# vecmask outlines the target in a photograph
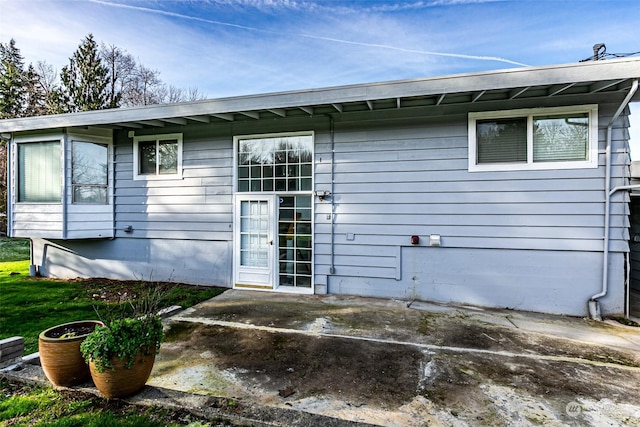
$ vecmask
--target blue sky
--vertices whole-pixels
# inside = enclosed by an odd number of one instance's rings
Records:
[[[45,60],[60,71],[85,35],[92,32],[97,40],[123,48],[148,67],[159,70],[164,82],[183,88],[196,87],[210,98],[481,71],[574,62],[589,57],[595,43],[605,42],[608,53],[640,52],[640,0],[538,0],[534,1],[438,0],[381,1],[371,0],[97,0],[0,0],[0,41],[7,42],[14,37],[27,63]],[[640,139],[640,107],[632,117],[634,139]]]

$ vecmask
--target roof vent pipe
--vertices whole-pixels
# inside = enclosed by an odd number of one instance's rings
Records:
[[[597,61],[603,57],[606,52],[606,47],[604,43],[598,43],[593,45],[593,61]]]

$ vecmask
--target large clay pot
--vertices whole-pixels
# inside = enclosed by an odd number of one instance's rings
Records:
[[[155,352],[151,350],[151,354],[146,355],[141,351],[135,358],[135,362],[131,367],[127,369],[123,360],[115,357],[110,360],[114,368],[108,368],[101,372],[96,371],[95,362],[90,362],[89,365],[91,376],[96,387],[105,398],[115,398],[128,396],[137,392],[144,387],[149,377],[153,367],[155,359]]]
[[[72,386],[81,384],[90,378],[90,371],[80,352],[80,346],[82,342],[97,326],[105,326],[102,322],[95,320],[85,320],[58,325],[39,333],[39,350],[40,362],[44,372],[49,381],[56,386]]]

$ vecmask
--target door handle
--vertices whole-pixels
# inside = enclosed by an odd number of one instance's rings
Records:
[[[269,245],[273,245],[273,240],[269,240],[268,244],[269,242]]]

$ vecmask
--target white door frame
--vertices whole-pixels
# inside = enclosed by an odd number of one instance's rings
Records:
[[[276,286],[276,271],[277,261],[276,256],[277,244],[276,240],[277,236],[276,196],[272,194],[256,193],[245,193],[234,195],[234,230],[233,237],[234,254],[233,258],[234,270],[234,288],[266,290],[274,290]],[[251,201],[267,202],[267,223],[256,238],[262,250],[266,249],[266,266],[259,266],[241,265],[242,236],[243,232],[241,223],[242,203]]]
[[[278,256],[280,252],[279,247],[278,222],[279,202],[281,195],[270,193],[238,193],[234,195],[233,266],[233,289],[250,289],[254,290],[306,294],[311,294],[315,292],[314,273],[311,277],[311,288],[301,287],[279,286],[279,272],[280,264]],[[267,201],[269,223],[267,227],[267,267],[241,266],[241,245],[242,241],[241,218],[241,204],[246,201]],[[312,255],[311,259],[312,267],[312,274],[315,270],[314,266],[315,252],[312,246]],[[313,242],[314,231],[313,220],[311,227]],[[313,195],[312,200],[311,218],[313,219]]]

